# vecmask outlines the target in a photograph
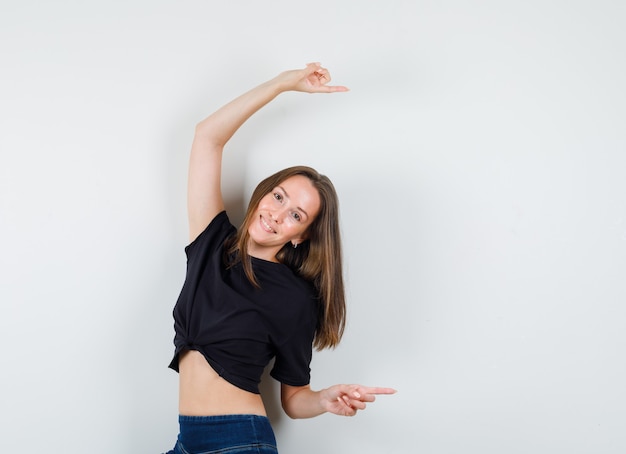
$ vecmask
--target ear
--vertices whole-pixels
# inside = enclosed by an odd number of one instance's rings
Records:
[[[302,237],[292,239],[291,242],[292,246],[295,248],[299,245],[301,244],[309,238],[305,235],[301,236]]]

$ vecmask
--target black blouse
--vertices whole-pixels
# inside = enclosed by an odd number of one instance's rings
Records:
[[[230,267],[224,263],[224,242],[237,231],[224,211],[215,217],[209,225],[185,250],[187,257],[187,277],[173,312],[175,332],[175,353],[169,367],[177,371],[179,356],[185,350],[199,350],[218,374],[237,387],[258,394],[258,385],[264,369],[272,358],[276,358],[270,375],[284,384],[301,387],[309,383],[313,341],[317,320],[317,293],[313,285],[297,275],[285,265],[252,257],[253,269],[261,288],[255,288],[248,280],[240,263]]]

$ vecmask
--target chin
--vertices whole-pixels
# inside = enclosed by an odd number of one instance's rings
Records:
[[[258,226],[254,227],[248,228],[248,232],[250,240],[258,245],[267,246],[271,245],[275,240],[275,234],[267,232]]]

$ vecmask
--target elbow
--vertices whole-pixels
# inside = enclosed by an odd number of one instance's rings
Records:
[[[197,141],[206,145],[210,145],[214,147],[224,147],[226,140],[224,137],[223,133],[213,119],[210,117],[196,124],[194,134],[194,141]]]
[[[282,407],[284,412],[289,418],[293,420],[302,419],[308,419],[317,416],[324,411],[317,411],[314,409],[310,408],[302,403],[292,401],[290,402],[283,402]]]
[[[322,413],[318,408],[317,392],[312,392],[309,385],[298,387],[294,387],[283,385],[281,393],[281,403],[283,410],[288,417],[292,419],[303,419],[310,418]]]
[[[283,411],[289,418],[293,420],[297,419],[301,419],[298,415],[293,406],[292,404],[291,406],[289,401],[287,401],[283,400],[281,403]]]
[[[198,136],[205,135],[211,128],[210,119],[208,118],[196,124],[195,129],[195,135]]]
[[[291,420],[306,419],[310,417],[300,415],[291,411],[289,411],[285,410],[285,413]]]

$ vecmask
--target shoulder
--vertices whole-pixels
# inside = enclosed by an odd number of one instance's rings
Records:
[[[188,256],[198,249],[210,248],[215,249],[221,247],[227,238],[236,233],[236,229],[230,221],[226,211],[222,211],[213,218],[202,232],[190,243],[185,247],[185,251]]]

